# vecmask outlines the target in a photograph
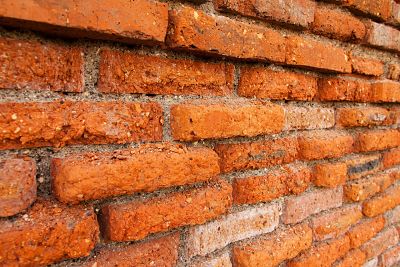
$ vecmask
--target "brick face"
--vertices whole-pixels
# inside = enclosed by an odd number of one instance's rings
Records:
[[[395,123],[395,114],[384,108],[373,107],[363,108],[341,108],[337,109],[337,113],[336,118],[337,124],[344,127],[356,127],[369,126],[390,125]]]
[[[363,205],[363,212],[366,216],[371,217],[373,217],[383,213],[395,207],[400,204],[400,186],[398,185],[388,189],[381,195],[375,197],[364,202]]]
[[[369,22],[368,27],[367,43],[373,46],[387,49],[392,50],[400,51],[400,31],[392,27],[382,24],[374,22]]]
[[[400,164],[400,148],[398,148],[384,153],[383,156],[383,165],[386,169],[387,168]]]
[[[381,169],[381,158],[379,154],[373,154],[369,155],[365,155],[352,157],[347,160],[344,161],[344,163],[347,167],[347,175],[349,180],[355,180],[365,176],[371,174],[375,173]]]
[[[358,224],[354,227],[348,232],[345,234],[349,237],[351,246],[353,248],[357,248],[372,238],[384,228],[385,224],[385,220],[382,216],[364,221]]]
[[[362,267],[366,259],[366,256],[364,252],[363,252],[359,249],[354,249],[347,253],[338,263],[333,266],[336,267],[353,267],[355,266]]]
[[[318,186],[324,187],[328,187],[333,188],[339,185],[343,185],[347,178],[347,168],[346,164],[342,163],[321,163],[323,164],[318,164],[314,166],[312,179],[314,184]]]
[[[398,233],[395,227],[390,227],[382,232],[377,236],[361,246],[361,250],[365,253],[367,258],[369,259],[378,256],[383,252],[390,247],[395,245],[399,243],[399,238]]]
[[[286,119],[285,128],[286,130],[303,129],[321,129],[330,128],[335,125],[335,117],[334,110],[329,108],[315,107],[307,107],[285,106],[285,115]]]
[[[371,97],[371,85],[369,81],[365,80],[354,80],[342,78],[335,78],[323,78],[319,79],[318,84],[318,93],[316,98],[321,101],[345,101],[366,102],[370,101]]]
[[[390,14],[390,10],[391,0],[374,1],[352,0],[339,0],[345,5],[363,12],[372,16],[378,17],[385,20],[389,18]]]
[[[384,64],[382,61],[374,59],[355,56],[351,56],[351,58],[353,73],[355,73],[373,76],[380,76],[385,73],[384,72]]]
[[[358,134],[357,141],[357,146],[360,151],[371,151],[382,150],[396,147],[400,145],[400,130],[373,130]]]

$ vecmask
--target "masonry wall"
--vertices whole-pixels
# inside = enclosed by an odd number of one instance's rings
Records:
[[[194,1],[112,0],[59,0],[4,0],[0,4],[0,266],[220,266],[398,266],[400,259],[400,2],[396,0],[339,0],[333,1],[293,0],[198,0]]]

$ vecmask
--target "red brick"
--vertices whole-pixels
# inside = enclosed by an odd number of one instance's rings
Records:
[[[297,106],[285,106],[285,119],[286,117],[285,128],[286,130],[303,129],[319,129],[330,128],[335,125],[335,118],[334,109],[330,108],[315,107]]]
[[[384,72],[384,64],[382,61],[374,59],[362,57],[355,56],[351,56],[351,60],[353,73],[363,74],[364,75],[376,76],[380,76],[385,73]]]
[[[314,184],[321,187],[325,187],[334,188],[345,183],[347,178],[347,168],[346,164],[342,163],[322,163],[314,166],[312,178]]]
[[[355,224],[363,217],[360,206],[349,206],[334,210],[329,212],[325,214],[320,215],[316,217],[311,220],[314,234],[314,240],[323,240],[331,238],[336,238],[349,229],[349,227]]]
[[[282,107],[278,105],[248,102],[242,104],[233,102],[228,104],[179,104],[171,107],[171,127],[174,140],[189,141],[204,139],[210,139],[226,138],[238,136],[243,136],[250,137],[265,134],[277,133],[282,131],[284,124],[284,112]]]
[[[214,54],[244,59],[265,60],[279,62],[285,62],[285,40],[282,34],[274,30],[259,26],[237,21],[226,17],[209,15],[201,11],[187,7],[183,7],[170,11],[170,30],[166,40],[168,45],[174,48],[187,49],[205,53]]]
[[[311,246],[312,242],[312,232],[309,226],[305,224],[301,224],[282,230],[278,230],[274,233],[263,236],[253,241],[248,242],[239,245],[235,245],[233,249],[233,260],[236,266],[277,266],[285,260],[293,258],[303,251]]]
[[[0,113],[4,115],[0,117],[0,126],[3,130],[0,134],[0,149],[8,149],[32,147],[54,146],[58,147],[68,144],[93,144],[124,143],[138,141],[157,141],[162,139],[162,110],[160,105],[156,103],[112,102],[75,102],[62,100],[51,102],[29,102],[22,103],[8,102],[0,104]]]
[[[380,261],[382,267],[387,267],[396,266],[396,262],[398,264],[400,261],[400,245],[397,245],[381,254]]]
[[[370,45],[387,49],[392,50],[400,51],[400,31],[392,27],[382,24],[370,21],[368,24],[368,31],[366,42]]]
[[[159,232],[164,232],[178,227],[198,224],[202,224],[227,212],[232,203],[232,187],[226,182],[221,181],[198,189],[192,189],[187,191],[175,193],[143,201],[139,200],[127,203],[117,204],[110,204],[103,207],[101,211],[101,221],[104,228],[104,234],[107,239],[113,241],[122,241],[139,240],[151,234]]]
[[[349,134],[340,132],[332,131],[312,131],[306,133],[299,137],[298,141],[299,143],[299,157],[305,160],[312,160],[328,158],[337,158],[353,152],[353,137]]]
[[[366,28],[363,22],[354,16],[350,14],[339,9],[333,9],[328,7],[322,6],[318,6],[315,12],[314,20],[312,26],[312,30],[317,33],[332,38],[339,39],[344,41],[355,40],[362,40],[366,33]]]
[[[334,265],[332,266],[337,267],[362,267],[366,259],[366,256],[364,252],[363,252],[359,249],[354,249],[349,252],[338,262]]]
[[[299,165],[297,166],[287,166],[283,167],[279,170],[273,171],[264,176],[257,176],[235,179],[233,185],[233,196],[235,204],[253,204],[253,203],[269,201],[282,196],[292,194],[299,194],[305,191],[308,187],[311,177],[310,169],[304,166]]]
[[[400,64],[391,64],[390,63],[389,68],[388,78],[394,80],[399,80],[400,82]]]
[[[391,1],[389,0],[372,1],[358,0],[340,0],[343,4],[350,7],[350,8],[358,10],[370,15],[376,17],[386,20],[390,17],[391,7]]]
[[[366,102],[370,101],[371,97],[371,85],[369,81],[365,80],[355,80],[340,78],[334,77],[336,78],[323,78],[319,79],[318,84],[318,93],[316,98],[321,101],[345,101]]]
[[[278,100],[298,100],[311,101],[314,97],[317,91],[317,83],[316,78],[310,75],[306,75],[299,73],[284,71],[276,71],[260,67],[242,67],[240,70],[240,78],[238,88],[238,94],[241,96],[273,99]]]
[[[341,187],[334,189],[330,189],[318,190],[310,192],[305,193],[299,196],[294,197],[290,197],[285,200],[285,207],[282,218],[283,223],[287,224],[291,224],[299,222],[310,216],[310,215],[318,213],[322,211],[341,206],[342,204],[342,200],[343,192]]]
[[[371,89],[372,90],[371,95],[371,102],[400,102],[400,82],[384,81],[380,82],[377,82],[372,84]]]
[[[279,218],[281,210],[281,205],[277,203],[255,207],[251,207],[242,211],[231,213],[221,218],[203,225],[200,225],[190,229],[188,234],[186,250],[188,256],[203,255],[203,256],[217,249],[223,248],[229,244],[237,241],[253,237],[271,232],[275,230],[279,223]]]
[[[161,57],[141,55],[127,52],[113,51],[106,49],[101,52],[99,80],[99,91],[107,93],[133,93],[156,94],[188,95],[192,94],[197,95],[228,95],[233,93],[233,82],[234,68],[232,64],[222,63],[209,63],[198,61],[179,59],[169,59]]]
[[[368,200],[363,203],[363,214],[369,217],[374,217],[387,211],[392,209],[398,205],[400,205],[400,186],[398,185],[397,185],[393,187],[386,190],[383,194]]]
[[[390,227],[379,234],[379,235],[362,245],[360,249],[366,254],[367,259],[368,259],[379,256],[383,252],[390,247],[395,245],[399,242],[399,238],[398,233],[395,227]]]
[[[194,260],[189,266],[192,267],[232,267],[230,256],[228,252],[223,253],[214,257],[207,257]]]
[[[7,158],[0,161],[0,217],[11,216],[16,214],[28,208],[36,199],[36,164],[34,160],[30,158]]]
[[[150,192],[162,188],[206,181],[219,174],[218,157],[212,150],[205,148],[187,148],[180,145],[145,145],[140,148],[110,152],[78,154],[62,158],[53,159],[51,166],[52,186],[54,193],[58,200],[68,203],[76,203],[80,201],[98,199],[126,194],[131,194],[137,192]]]
[[[287,266],[290,267],[313,266],[330,266],[338,259],[344,256],[350,249],[350,242],[347,236],[340,237],[342,238],[332,240],[327,243],[323,243],[316,246],[305,252],[300,256],[288,262]]]
[[[290,65],[301,66],[309,68],[329,71],[347,73],[351,73],[351,62],[343,49],[323,42],[296,36],[289,36],[287,40],[286,55],[286,63]]]
[[[398,165],[400,164],[400,148],[396,148],[383,154],[383,164],[384,168],[389,168],[393,166]]]
[[[214,148],[220,158],[220,166],[222,172],[227,172],[239,170],[263,168],[292,162],[298,158],[298,147],[297,138],[289,137],[287,138],[274,139],[260,142],[255,142],[232,144],[217,144]]]
[[[370,151],[383,150],[400,146],[400,131],[393,129],[391,130],[373,130],[365,132],[359,133],[356,139],[357,145],[359,151]]]
[[[69,207],[45,200],[40,200],[35,203],[28,213],[11,221],[4,220],[0,222],[0,265],[5,266],[42,266],[68,258],[77,258],[89,255],[98,239],[98,226],[95,213],[92,209],[88,209],[78,206]]]
[[[347,167],[347,175],[349,180],[353,180],[358,179],[367,175],[375,173],[381,169],[381,158],[380,154],[371,154],[369,155],[360,155],[350,158],[349,159],[344,161],[343,163],[345,163]]]
[[[108,266],[160,266],[171,267],[175,266],[178,259],[179,234],[175,233],[164,237],[140,243],[117,248],[109,248],[101,249],[97,255],[86,263],[79,266],[85,267]]]
[[[357,248],[369,240],[373,237],[383,229],[385,225],[385,219],[381,216],[375,218],[363,221],[354,227],[348,232],[346,234],[350,239],[351,247],[353,248]]]
[[[340,108],[336,109],[336,121],[339,126],[346,127],[355,127],[370,126],[389,125],[394,124],[396,119],[394,113],[387,109],[378,107],[358,107],[354,108]]]
[[[32,41],[4,38],[0,38],[0,49],[2,52],[0,59],[1,70],[0,68],[0,89],[15,89],[46,90],[72,92],[83,92],[83,49],[76,47],[70,47]]]
[[[8,25],[20,27],[24,27],[36,30],[76,37],[87,37],[94,38],[111,39],[128,42],[163,43],[166,34],[168,22],[168,4],[147,0],[126,1],[120,0],[116,0],[103,2],[100,6],[96,0],[80,1],[54,1],[38,2],[35,0],[15,0],[15,1],[4,3],[0,11],[1,23]]]

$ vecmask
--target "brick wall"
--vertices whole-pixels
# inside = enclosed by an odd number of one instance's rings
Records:
[[[249,266],[399,266],[400,256],[400,2],[396,0],[279,0],[132,0],[63,0],[59,1],[13,0],[0,3],[0,266],[209,266],[214,267]]]

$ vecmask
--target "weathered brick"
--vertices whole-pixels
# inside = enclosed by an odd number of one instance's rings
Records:
[[[228,95],[233,93],[233,76],[234,68],[232,64],[222,63],[209,63],[198,61],[179,59],[169,59],[161,57],[141,55],[137,54],[110,50],[106,49],[101,52],[99,72],[99,91],[107,93],[143,93],[147,94],[200,95]]]
[[[391,130],[373,130],[365,132],[362,132],[358,134],[356,139],[357,147],[360,151],[370,151],[383,150],[400,146],[400,131],[393,129]]]
[[[175,266],[178,259],[179,234],[175,233],[167,236],[136,244],[117,248],[111,248],[101,249],[99,253],[92,259],[81,265],[82,267],[111,266],[160,266],[171,267]]]
[[[400,206],[399,206],[389,211],[385,214],[386,224],[388,225],[397,224],[395,223],[400,223]]]
[[[347,168],[346,164],[338,162],[340,163],[323,163],[315,165],[313,172],[312,179],[314,184],[318,186],[325,187],[334,188],[345,183],[347,178]]]
[[[385,225],[385,219],[381,216],[375,218],[363,221],[354,227],[348,232],[345,234],[349,237],[352,249],[353,248],[357,248],[369,240],[373,237],[383,229]]]
[[[281,211],[281,205],[277,203],[267,205],[249,208],[242,211],[231,213],[217,220],[190,229],[186,246],[186,250],[189,256],[201,255],[205,255],[217,249],[223,248],[230,243],[263,234],[271,232],[279,225],[279,218]]]
[[[381,195],[365,201],[363,204],[363,212],[366,216],[370,217],[374,217],[396,207],[398,205],[400,205],[400,186],[398,185],[388,189]]]
[[[379,260],[377,259],[379,258],[375,258],[371,259],[365,263],[362,267],[378,267]]]
[[[30,158],[7,158],[0,161],[0,217],[11,216],[17,214],[30,206],[36,200],[36,164],[34,160]]]
[[[314,107],[307,107],[291,106],[287,105],[289,106],[285,106],[285,120],[286,118],[285,127],[286,130],[301,129],[319,129],[330,128],[335,125],[335,116],[334,109],[330,108]]]
[[[299,196],[294,197],[290,197],[285,200],[285,207],[283,213],[282,219],[283,223],[287,224],[291,224],[299,222],[311,215],[318,213],[322,211],[341,206],[342,202],[343,192],[341,187],[334,189],[327,189],[310,192],[305,193]]]
[[[396,0],[395,0],[393,1],[392,2],[392,15],[391,22],[395,24],[400,25],[400,2],[396,2]]]
[[[398,233],[395,227],[390,227],[382,232],[378,235],[372,239],[362,245],[360,249],[366,254],[367,259],[368,259],[379,256],[383,252],[390,247],[395,245],[399,242],[399,238]]]
[[[372,83],[371,88],[371,97],[370,101],[373,102],[400,102],[400,82],[386,81],[380,81],[378,82]],[[400,44],[400,39],[399,42]]]
[[[370,101],[371,97],[371,83],[366,80],[354,80],[338,77],[340,78],[334,77],[336,78],[320,78],[318,82],[318,92],[316,98],[321,101],[345,101],[366,102]]]
[[[354,127],[371,126],[386,125],[390,125],[395,123],[395,113],[387,109],[378,107],[357,107],[353,108],[340,108],[336,109],[336,121],[339,126],[346,127]]]
[[[367,26],[368,28],[366,42],[370,45],[387,49],[392,50],[400,51],[400,31],[392,27],[382,24],[370,21]]]
[[[219,174],[218,157],[211,149],[203,148],[187,148],[180,145],[144,145],[139,148],[112,152],[77,154],[62,158],[54,158],[51,165],[52,185],[54,193],[58,200],[68,203],[76,203],[80,201],[97,199],[138,192],[150,192],[162,188],[206,181]]]
[[[205,53],[214,54],[244,59],[263,60],[281,62],[285,62],[285,40],[282,34],[274,30],[259,26],[237,21],[226,17],[209,15],[201,11],[186,7],[181,7],[170,11],[170,30],[166,40],[167,44],[174,48],[187,49]]]
[[[264,168],[275,165],[289,163],[297,159],[298,155],[298,145],[297,138],[291,137],[285,138],[275,139],[259,142],[253,142],[233,144],[217,144],[214,149],[220,157],[220,166],[222,172],[227,172],[239,170]]]
[[[400,245],[398,245],[391,248],[389,249],[383,253],[382,254],[380,258],[380,263],[382,267],[387,267],[396,266],[400,261]]]
[[[103,207],[101,211],[101,220],[104,230],[104,234],[107,239],[113,241],[120,241],[139,240],[153,233],[164,232],[178,227],[190,225],[202,224],[227,212],[232,203],[232,187],[227,182],[219,181],[218,183],[214,183],[198,189],[193,189],[158,197],[143,201],[139,200],[131,202],[119,204],[110,204]]]
[[[384,72],[384,64],[382,61],[374,59],[356,56],[351,55],[351,59],[352,67],[352,72],[355,73],[373,76],[380,76],[385,73]]]
[[[89,255],[98,239],[98,226],[95,213],[92,209],[87,209],[79,206],[67,207],[54,202],[43,200],[38,200],[33,206],[24,216],[19,217],[12,221],[4,220],[0,222],[0,265],[5,266],[42,266],[68,258],[77,258]]]
[[[273,99],[280,100],[300,100],[309,101],[313,99],[317,91],[317,83],[316,78],[310,75],[286,71],[277,71],[260,67],[242,67],[240,70],[240,78],[238,88],[238,94],[242,96]]]
[[[353,180],[375,173],[381,169],[381,162],[380,155],[378,154],[373,154],[371,155],[362,155],[356,156],[344,161],[344,165],[345,163],[347,167],[347,175],[349,180]]]
[[[5,38],[0,38],[0,49],[2,52],[0,59],[1,70],[0,68],[0,89],[15,89],[46,90],[72,92],[83,92],[83,49],[76,47],[70,47],[33,41]]]
[[[296,36],[289,36],[287,40],[286,55],[286,63],[290,65],[301,66],[309,68],[329,71],[347,73],[351,73],[351,62],[343,49],[323,42]]]
[[[238,136],[246,136],[250,137],[265,134],[277,133],[283,130],[284,122],[284,112],[282,107],[274,104],[251,103],[247,102],[242,105],[233,103],[227,104],[179,104],[171,107],[171,123],[172,135],[175,140],[188,141],[213,138],[212,139],[233,137]]]
[[[384,168],[389,168],[396,165],[400,164],[400,148],[395,148],[397,149],[394,149],[384,153],[383,156],[383,160],[382,160]]]
[[[299,165],[295,166],[287,166],[283,167],[279,170],[273,171],[264,176],[257,176],[235,179],[233,185],[233,196],[235,204],[251,204],[259,202],[270,201],[285,195],[294,194],[299,194],[305,191],[308,187],[311,177],[311,170],[307,167]]]
[[[354,249],[347,253],[340,261],[333,265],[335,267],[362,267],[366,259],[366,256],[364,252],[357,248],[358,249]]]
[[[350,249],[350,240],[346,235],[337,239],[332,240],[327,243],[323,243],[316,246],[305,252],[300,256],[288,262],[287,266],[290,267],[313,266],[330,266],[338,259],[344,256]]]
[[[114,102],[76,102],[63,100],[51,102],[23,102],[19,103],[7,102],[0,104],[0,129],[0,149],[11,149],[29,147],[54,146],[58,147],[67,144],[93,144],[124,143],[136,141],[157,141],[162,139],[162,110],[160,105],[156,103]]]
[[[52,33],[76,37],[85,37],[117,40],[128,42],[163,43],[166,34],[168,23],[168,4],[147,0],[126,1],[120,0],[116,0],[103,2],[100,6],[96,0],[78,1],[54,1],[38,2],[34,0],[16,0],[4,3],[0,12],[0,23],[2,24],[27,28]]]
[[[350,226],[355,224],[363,217],[360,206],[348,206],[328,212],[328,213],[320,215],[316,217],[311,220],[315,240],[323,240],[331,238],[336,238],[344,232],[348,230]]]
[[[388,78],[394,80],[400,80],[400,64],[390,64],[389,67]]]
[[[311,246],[312,242],[312,232],[310,227],[305,224],[302,224],[280,230],[268,235],[262,236],[253,241],[248,242],[239,245],[235,245],[233,249],[233,260],[236,266],[278,266],[283,261],[293,258],[303,251]]]
[[[215,257],[203,259],[198,259],[193,262],[188,266],[193,267],[232,267],[232,265],[229,253],[226,252],[222,254]]]
[[[327,158],[337,158],[350,153],[353,152],[353,137],[349,134],[340,132],[332,131],[312,131],[304,134],[300,136],[298,140],[299,144],[299,157],[305,160],[313,160]]]
[[[342,4],[351,8],[365,13],[372,16],[380,18],[386,20],[390,17],[391,7],[391,1],[389,0],[372,1],[358,0],[340,0]]]
[[[317,33],[332,38],[339,39],[344,41],[355,40],[362,40],[366,33],[366,28],[363,22],[354,16],[350,14],[339,9],[334,9],[324,6],[320,5],[315,11],[315,15],[314,20],[312,24],[312,30]]]

